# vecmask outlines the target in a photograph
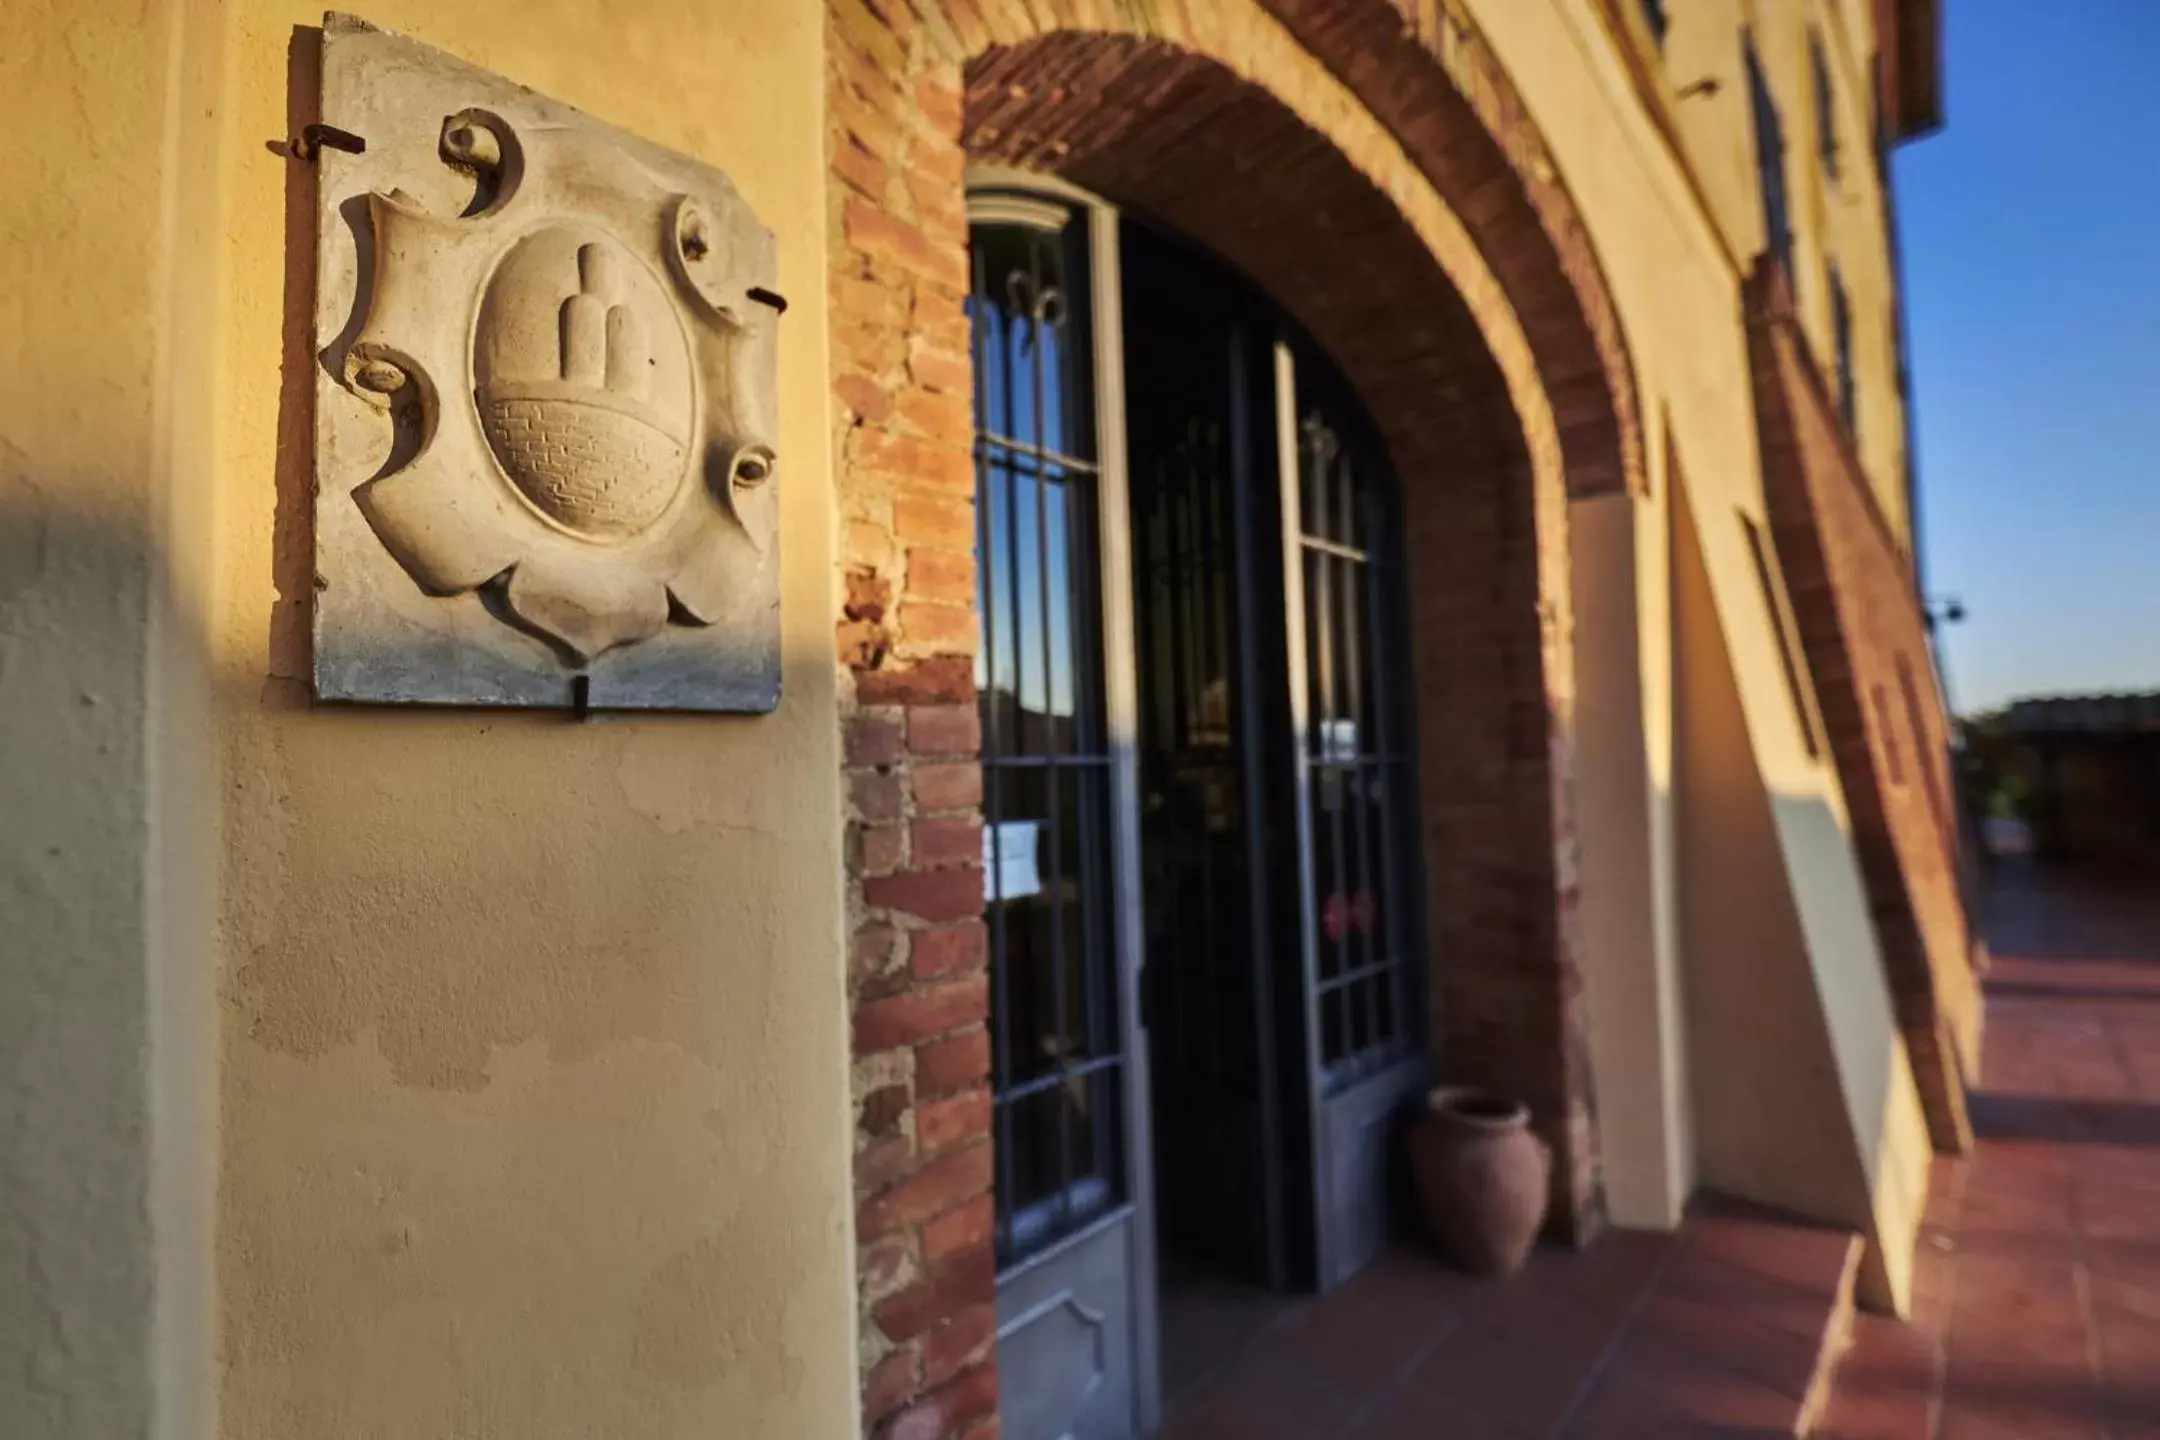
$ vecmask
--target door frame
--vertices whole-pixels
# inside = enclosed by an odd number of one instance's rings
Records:
[[[1410,1098],[1428,1088],[1434,1064],[1424,979],[1414,967],[1403,975],[1398,1023],[1423,1037],[1387,1066],[1332,1085],[1326,1066],[1320,954],[1321,893],[1314,834],[1310,643],[1305,576],[1308,526],[1304,514],[1297,345],[1279,330],[1273,341],[1273,387],[1282,571],[1284,664],[1291,743],[1299,921],[1297,962],[1303,1013],[1303,1094],[1307,1143],[1305,1183],[1311,1208],[1314,1281],[1322,1294],[1348,1279],[1374,1258],[1386,1230],[1347,1223],[1361,1199],[1387,1207],[1388,1182],[1372,1173],[1389,1171],[1398,1147],[1396,1132]],[[1408,955],[1427,956],[1421,867],[1406,867],[1386,878],[1409,932],[1395,939]],[[1386,822],[1405,860],[1417,856],[1422,845],[1414,818],[1419,794],[1413,745],[1402,792],[1408,808],[1391,811]],[[1396,702],[1380,666],[1375,665],[1369,701],[1376,726],[1401,726],[1414,736],[1416,725],[1407,705],[1389,717]],[[1389,605],[1369,596],[1365,624],[1387,634],[1402,617],[1406,598],[1398,593]],[[1389,542],[1378,535],[1369,544],[1376,553]],[[1389,471],[1382,482],[1399,488],[1400,480]]]
[[[1289,730],[1299,925],[1296,946],[1298,993],[1303,1007],[1301,1084],[1308,1141],[1304,1182],[1308,1186],[1315,1281],[1324,1289],[1332,1272],[1328,1220],[1331,1188],[1324,1153],[1323,1110],[1325,1106],[1318,988],[1318,923],[1311,790],[1309,679],[1299,469],[1296,364],[1291,346],[1278,334],[1271,346],[1272,395],[1275,411],[1275,475],[1280,517],[1280,562],[1282,569],[1284,672]]]
[[[1119,1036],[1126,1058],[1121,1068],[1127,1202],[1099,1219],[998,1273],[1000,1300],[1037,1271],[1122,1224],[1129,1227],[1134,1436],[1148,1436],[1161,1424],[1160,1334],[1148,1043],[1141,1003],[1145,950],[1141,855],[1130,497],[1128,486],[1119,211],[1100,197],[1054,177],[998,166],[970,164],[965,173],[969,223],[1024,220],[1027,206],[1051,203],[1083,219],[1087,228],[1090,346],[1095,421],[1104,719],[1111,766],[1111,825],[1112,929]],[[1020,1322],[1007,1319],[1000,1304],[1000,1339]]]
[[[1124,1112],[1125,1203],[998,1274],[999,1342],[1057,1305],[1078,1303],[1045,1273],[1062,1259],[1076,1276],[1094,1266],[1098,1279],[1117,1263],[1112,1232],[1123,1228],[1134,1436],[1150,1435],[1162,1422],[1160,1287],[1152,1130],[1152,1073],[1143,996],[1147,962],[1141,836],[1138,681],[1119,208],[1058,178],[1000,166],[970,165],[966,172],[969,222],[1049,225],[1054,219],[1085,221],[1089,292],[1089,343],[1095,433],[1103,708],[1110,773],[1111,928]],[[1313,1281],[1325,1292],[1371,1258],[1374,1235],[1345,1229],[1341,1211],[1361,1186],[1342,1171],[1346,1144],[1388,1144],[1394,1120],[1429,1078],[1432,1054],[1423,975],[1411,972],[1402,1000],[1411,1010],[1400,1019],[1420,1035],[1407,1055],[1342,1087],[1329,1085],[1319,993],[1319,882],[1315,854],[1302,516],[1297,339],[1278,302],[1269,301],[1272,324],[1247,332],[1234,359],[1271,383],[1235,387],[1240,395],[1269,394],[1274,406],[1273,447],[1259,428],[1234,424],[1236,445],[1251,444],[1252,494],[1238,493],[1241,592],[1249,592],[1251,566],[1282,566],[1280,630],[1240,639],[1248,719],[1265,700],[1253,680],[1257,645],[1281,644],[1292,767],[1298,897],[1297,976],[1302,1005],[1302,1055],[1276,1046],[1272,1020],[1262,1037],[1276,1073],[1262,1076],[1264,1093],[1304,1107],[1302,1175],[1285,1174],[1271,1210],[1302,1187],[1310,1211]],[[1397,941],[1424,955],[1422,868],[1412,864],[1388,881],[1404,887],[1412,936]],[[1266,505],[1266,466],[1273,464],[1281,550],[1274,558],[1261,552],[1253,507]],[[1413,821],[1396,811],[1388,823],[1411,828],[1396,840],[1412,860],[1422,847]],[[1271,1270],[1285,1271],[1288,1237],[1271,1243]],[[1413,818],[1418,800],[1413,751],[1405,798]],[[1263,1014],[1276,1004],[1274,984],[1262,976]],[[1251,593],[1238,599],[1248,623],[1259,613]],[[1246,758],[1248,788],[1263,761],[1257,751]],[[1270,1137],[1276,1163],[1288,1163],[1280,1133]],[[1298,1077],[1279,1073],[1294,1058],[1303,1060]],[[1414,716],[1397,716],[1415,734]],[[1367,624],[1390,624],[1375,612]]]

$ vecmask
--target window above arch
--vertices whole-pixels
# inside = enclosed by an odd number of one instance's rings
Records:
[[[1825,175],[1833,181],[1839,177],[1840,145],[1836,117],[1836,100],[1834,80],[1820,33],[1811,33],[1809,45],[1811,74],[1813,84],[1818,153]]]

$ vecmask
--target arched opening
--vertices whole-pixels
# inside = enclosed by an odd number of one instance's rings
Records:
[[[1435,1029],[1445,1040],[1450,1072],[1525,1096],[1564,1158],[1555,1211],[1571,1229],[1593,1205],[1591,1176],[1566,1173],[1585,1131],[1583,1077],[1565,1073],[1567,1000],[1557,979],[1571,866],[1564,758],[1553,753],[1571,678],[1564,486],[1550,410],[1535,383],[1504,372],[1493,343],[1510,344],[1509,316],[1480,271],[1458,277],[1439,261],[1440,239],[1411,222],[1416,199],[1385,194],[1348,154],[1275,95],[1211,60],[1163,42],[1061,32],[1017,46],[992,48],[969,64],[962,135],[969,157],[1057,175],[1206,248],[1253,281],[1338,367],[1373,420],[1402,490],[1415,670]]]
[[[1219,1358],[1225,1300],[1255,1324],[1295,1294],[1332,1287],[1364,1266],[1400,1227],[1393,1117],[1430,1081],[1422,895],[1399,491],[1378,435],[1348,384],[1280,309],[1217,258],[1143,221],[1017,175],[971,197],[983,747],[999,1263],[1009,1272],[1042,1263],[1062,1284],[1073,1261],[1048,1256],[1089,1229],[1128,1206],[1153,1238],[1167,1398]]]
[[[1501,368],[1479,316],[1398,202],[1281,100],[1217,64],[1161,43],[1062,34],[985,54],[970,66],[962,136],[971,159],[1057,177],[1081,192],[1009,178],[976,207],[973,277],[978,588],[997,1210],[1007,1427],[1054,1435],[1081,1423],[1060,1406],[1151,1415],[1194,1363],[1177,1303],[1182,1278],[1283,1293],[1346,1280],[1398,1232],[1397,1123],[1434,1070],[1525,1096],[1557,1143],[1556,1228],[1591,1224],[1595,1183],[1564,951],[1569,832],[1552,716],[1567,687],[1565,545],[1550,410]],[[1076,1322],[1110,1360],[1079,1383]],[[1131,815],[1120,816],[1120,746],[1133,751]]]
[[[1406,664],[1390,662],[1413,711],[1418,830],[1408,858],[1427,919],[1419,1037],[1441,1074],[1525,1098],[1555,1149],[1553,1230],[1567,1237],[1594,1231],[1602,1209],[1576,955],[1569,496],[1630,489],[1642,472],[1625,357],[1587,240],[1504,76],[1455,19],[1371,46],[1358,39],[1380,0],[1314,15],[1298,0],[1204,0],[1145,17],[923,0],[895,19],[837,6],[832,34],[836,386],[849,563],[840,641],[865,742],[851,767],[863,879],[856,929],[865,1367],[873,1417],[934,1413],[956,1423],[996,1394],[1005,1435],[1125,1436],[1158,1415],[1154,1227],[1131,1221],[1155,1157],[1137,1133],[1153,1115],[1137,982],[1077,992],[1038,986],[1072,1016],[1113,1018],[1117,1045],[1083,1053],[1054,1014],[1050,1064],[1019,1077],[1008,1024],[1019,986],[950,978],[997,944],[998,903],[975,915],[984,891],[1040,883],[1048,829],[1037,826],[1033,873],[1005,875],[1008,819],[999,804],[1002,702],[984,605],[983,524],[999,522],[981,460],[980,358],[958,301],[971,291],[963,178],[970,166],[1025,172],[1069,211],[1098,195],[1119,213],[1190,242],[1245,279],[1370,421],[1371,452],[1399,487]],[[1060,798],[1060,822],[1106,811],[1099,877],[1057,876],[1109,896],[1094,938],[1137,958],[1147,950],[1136,765],[1127,797]],[[1138,745],[1137,695],[1111,668],[1099,686],[1100,720],[1034,728],[1110,771]],[[1256,1250],[1270,1223],[1341,1238],[1359,1226],[1324,1216],[1327,1146],[1305,1146],[1308,1215],[1249,1202],[1224,1225]],[[1059,1112],[1056,1095],[1088,1103],[1049,1123],[1096,1146],[1101,1165],[1054,1139],[1031,1154],[996,1141],[1012,1104]],[[954,785],[952,759],[979,743],[941,712],[981,714],[982,792]],[[986,824],[983,876],[945,844],[980,812]],[[986,1078],[1008,1102],[969,1127],[949,1124]],[[1131,557],[1133,512],[1123,497],[1099,548]],[[1384,1156],[1389,1107],[1340,1127]],[[1392,86],[1431,87],[1429,106],[1367,98]],[[1125,444],[1137,428],[1090,400],[1088,410]],[[1100,448],[1067,461],[1128,481]],[[1076,823],[1055,858],[1065,866],[1090,848]],[[1093,643],[1113,650],[1119,620],[1106,603]],[[996,1291],[996,1377],[980,1326]],[[873,756],[903,722],[908,743],[895,764]],[[1274,596],[1276,639],[1300,612]],[[1340,1275],[1318,1258],[1311,1283]],[[1111,356],[1121,394],[1131,367]],[[1135,834],[1118,842],[1120,803]]]

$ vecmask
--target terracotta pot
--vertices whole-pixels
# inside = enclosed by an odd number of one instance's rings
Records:
[[[1549,1200],[1551,1154],[1548,1145],[1529,1128],[1529,1111],[1521,1103],[1461,1087],[1440,1087],[1429,1092],[1426,1109],[1409,1130],[1408,1145],[1415,1188],[1427,1232],[1449,1262],[1473,1274],[1504,1277],[1524,1264],[1542,1225]]]

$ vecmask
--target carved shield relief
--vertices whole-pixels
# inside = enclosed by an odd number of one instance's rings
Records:
[[[780,312],[774,243],[724,175],[412,41],[333,14],[323,28],[323,123],[351,139],[319,149],[315,693],[334,700],[769,711],[778,696],[776,338]]]

